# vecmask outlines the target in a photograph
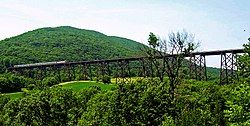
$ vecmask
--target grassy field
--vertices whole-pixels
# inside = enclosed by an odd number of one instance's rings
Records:
[[[60,84],[58,85],[62,85],[63,88],[67,88],[72,89],[76,91],[78,91],[82,89],[90,88],[92,86],[98,86],[103,90],[111,90],[112,87],[115,87],[115,84],[104,84],[99,82],[91,81],[77,81],[73,82],[69,82]]]
[[[15,99],[23,97],[23,95],[22,97],[23,92],[17,92],[13,93],[7,93],[6,95],[10,97],[10,99]]]
[[[122,80],[122,78],[112,78],[111,80],[111,84],[104,84],[100,82],[92,81],[76,81],[66,82],[58,84],[59,85],[60,85],[64,88],[72,89],[73,90],[78,91],[82,89],[90,88],[92,86],[98,86],[103,90],[112,90],[110,89],[116,86],[116,84],[115,84],[117,80],[121,82]],[[17,92],[13,93],[7,93],[6,95],[10,96],[11,99],[15,99],[23,97],[23,92]],[[130,80],[129,78],[130,82],[134,82],[143,78],[140,77],[132,77]],[[24,90],[26,90],[25,88]]]
[[[98,86],[103,90],[111,90],[112,87],[115,87],[115,84],[104,84],[99,82],[91,81],[71,81],[73,82],[68,82],[57,84],[60,85],[64,88],[72,89],[73,90],[78,91],[82,89],[90,88],[92,86]],[[23,96],[23,92],[17,92],[13,93],[7,93],[6,95],[10,96],[11,99],[15,99],[23,97],[22,94]]]

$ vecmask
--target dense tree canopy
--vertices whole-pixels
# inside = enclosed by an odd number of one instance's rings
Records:
[[[165,126],[170,124],[173,125],[183,126],[196,125],[202,126],[213,125],[244,125],[246,126],[250,124],[249,100],[250,92],[249,83],[240,83],[232,85],[219,85],[209,82],[185,81],[177,87],[175,105],[171,101],[170,94],[168,90],[169,86],[167,81],[163,83],[156,79],[145,80],[132,84],[120,85],[118,87],[108,91],[102,90],[96,86],[89,89],[85,89],[78,92],[58,87],[48,88],[44,90],[34,90],[27,93],[21,99],[11,100],[4,95],[0,95],[0,125],[78,125],[82,126],[95,125],[146,125],[150,126],[155,125],[161,125]],[[173,119],[173,113],[177,113]]]

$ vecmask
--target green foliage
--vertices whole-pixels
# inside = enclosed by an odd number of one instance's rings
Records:
[[[35,84],[31,84],[26,87],[28,88],[26,89],[31,90],[35,89],[36,85]]]
[[[244,52],[246,53],[241,56],[239,56],[238,64],[239,74],[241,78],[239,79],[242,79],[244,81],[248,81],[249,84],[250,80],[250,61],[249,63],[250,59],[250,38],[248,39],[249,41],[248,43],[243,45],[244,47]]]
[[[190,81],[184,81],[183,84],[177,87],[177,91],[178,97],[176,100],[176,107],[175,109],[177,113],[177,116],[178,120],[182,120],[175,123],[178,123],[176,124],[181,126],[192,125],[199,125],[203,126],[212,125],[219,125],[219,123],[221,123],[216,120],[219,119],[218,113],[223,113],[223,111],[217,103],[219,102],[217,94],[219,90],[217,86],[212,83],[204,82],[199,82],[188,80]]]
[[[159,47],[159,43],[158,41],[159,39],[155,36],[157,35],[155,35],[151,32],[150,32],[148,40],[149,45],[153,47],[154,50],[158,45]]]
[[[223,112],[225,112],[225,116],[227,117],[229,122],[230,122],[230,125],[243,125],[245,126],[250,125],[250,88],[249,83],[248,85],[244,84],[241,84],[237,86],[230,90],[229,95],[227,96],[227,100],[228,99],[226,103],[227,109]]]
[[[87,104],[89,100],[97,94],[99,94],[101,91],[99,87],[95,86],[91,87],[90,89],[86,89],[82,90],[81,91],[76,93],[76,97],[78,102],[78,106],[74,107],[76,108],[76,113],[77,113],[79,114],[70,115],[71,119],[70,123],[68,124],[76,125],[78,123],[78,119],[80,119],[80,118],[84,112],[85,112],[87,108]]]
[[[25,95],[22,95],[25,93],[21,92],[14,92],[16,93],[11,93],[3,94],[9,96],[10,99],[12,100],[21,98]]]
[[[111,77],[107,75],[104,75],[102,78],[102,82],[105,84],[107,84],[111,83]]]
[[[85,80],[90,80],[87,78],[82,74],[78,74],[75,79],[76,81]]]
[[[3,124],[5,120],[3,118],[3,112],[2,114],[4,106],[9,102],[10,98],[8,96],[0,94],[0,125],[4,125]]]
[[[86,102],[95,94],[99,92],[99,89],[93,88],[76,93],[71,90],[58,88],[52,88],[42,91],[38,91],[34,92],[19,100],[13,100],[6,104],[3,111],[3,117],[5,125],[14,125],[12,124],[19,125],[76,125],[78,118],[84,110]]]
[[[10,98],[8,96],[1,94],[0,95],[0,111],[2,111],[5,104],[9,102]]]
[[[220,69],[218,68],[211,67],[207,67],[206,69],[207,73],[207,76],[208,80],[218,80],[219,83],[220,72]]]
[[[1,74],[0,77],[0,92],[5,93],[10,92],[14,92],[21,91],[21,87],[22,88],[29,84],[34,82],[34,80],[29,78],[24,78],[26,77],[19,76],[12,74],[7,73],[5,74]]]
[[[111,90],[112,88],[116,88],[117,85],[113,84],[105,85],[107,84],[100,83],[93,81],[87,81],[85,82],[74,82],[66,84],[60,85],[64,88],[73,89],[73,90],[78,91],[82,89],[87,89],[94,86],[97,87],[99,87],[103,90]]]
[[[176,126],[172,117],[170,116],[164,116],[164,119],[161,126]]]
[[[48,87],[50,87],[54,85],[59,83],[59,81],[54,77],[47,77],[43,79],[42,82],[43,86]]]
[[[78,123],[79,126],[94,125],[110,125],[114,124],[112,120],[109,119],[112,118],[113,118],[112,112],[113,106],[111,106],[112,104],[109,99],[111,99],[113,92],[109,92],[105,94],[98,94],[94,97],[87,103],[87,107],[86,112],[85,111]]]
[[[94,98],[89,101],[87,111],[83,115],[78,125],[157,125],[161,124],[162,117],[165,113],[171,109],[168,104],[170,103],[169,96],[166,92],[167,91],[163,84],[159,84],[156,82],[145,81],[140,84],[119,85],[119,88],[115,91],[103,93],[95,96]]]
[[[65,89],[58,86],[41,90],[32,90],[25,93],[23,98],[11,100],[7,97],[0,97],[1,106],[0,107],[0,124],[3,125],[84,125],[144,125],[181,126],[197,125],[201,126],[214,125],[249,125],[249,119],[250,115],[249,106],[250,88],[247,82],[240,85],[225,85],[221,86],[208,82],[186,80],[176,87],[175,98],[173,103],[168,90],[169,86],[169,81],[162,82],[158,79],[143,79],[136,83],[122,84],[112,90],[101,90],[101,88],[97,86],[93,86],[76,92],[73,90]]]

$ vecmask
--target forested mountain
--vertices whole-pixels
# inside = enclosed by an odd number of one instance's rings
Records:
[[[40,62],[57,61],[65,60],[70,61],[77,61],[90,60],[101,59],[118,58],[125,57],[138,56],[143,53],[139,50],[144,47],[144,45],[135,41],[123,38],[105,35],[101,33],[95,31],[80,29],[68,26],[60,26],[62,27],[49,28],[51,27],[33,30],[17,36],[0,41],[0,52],[1,54],[0,59],[1,63],[5,66],[9,66],[11,64],[20,64]]]

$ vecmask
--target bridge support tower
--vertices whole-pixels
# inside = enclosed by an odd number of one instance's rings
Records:
[[[189,77],[192,79],[207,81],[207,75],[206,64],[206,60],[205,55],[191,55],[190,58],[190,63],[189,61],[190,65],[189,72]]]
[[[234,81],[234,80],[238,80],[237,67],[237,58],[236,53],[232,51],[231,53],[221,53],[221,60],[220,77],[220,84],[228,84]]]

